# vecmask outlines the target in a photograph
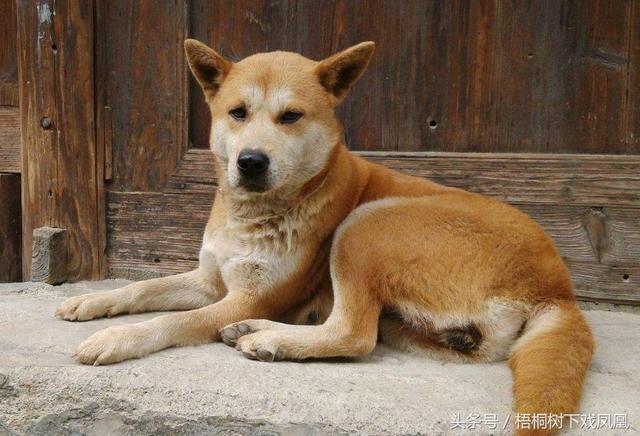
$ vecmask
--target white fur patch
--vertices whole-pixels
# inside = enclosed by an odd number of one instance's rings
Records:
[[[251,84],[243,87],[241,94],[243,95],[246,102],[251,109],[255,111],[260,109],[264,103],[265,95],[263,89],[259,86],[255,84]]]
[[[550,306],[535,314],[530,318],[522,335],[512,349],[512,353],[515,353],[539,335],[552,330],[558,326],[561,320],[562,313],[561,309],[556,306]]]
[[[277,113],[286,109],[289,103],[293,96],[292,91],[287,87],[282,86],[280,87],[275,87],[270,91],[267,99],[267,103],[271,112],[273,113]]]
[[[264,230],[260,231],[251,225],[235,223],[230,217],[224,226],[218,229],[213,235],[205,236],[200,254],[200,268],[206,271],[219,270],[223,281],[229,291],[240,290],[262,292],[274,289],[288,281],[300,267],[304,255],[302,243],[289,243],[288,232],[295,232],[295,223],[282,223],[276,226],[266,225]]]

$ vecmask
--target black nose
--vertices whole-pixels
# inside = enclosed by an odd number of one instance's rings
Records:
[[[263,153],[255,151],[242,151],[239,156],[237,162],[237,166],[240,172],[244,176],[254,178],[265,173],[269,165],[269,159],[267,155]]]

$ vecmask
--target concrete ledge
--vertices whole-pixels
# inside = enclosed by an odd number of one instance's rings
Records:
[[[70,358],[74,348],[91,333],[110,325],[135,322],[155,315],[151,314],[126,316],[82,323],[70,323],[55,319],[53,313],[58,304],[69,296],[121,286],[126,281],[105,281],[56,286],[32,283],[0,284],[0,434],[265,434],[304,435],[349,433],[378,434],[511,434],[511,424],[504,431],[501,427],[511,412],[511,376],[506,362],[480,365],[441,364],[420,356],[405,354],[381,346],[364,359],[299,363],[283,362],[269,364],[247,360],[234,350],[221,344],[166,350],[146,358],[104,367],[90,367],[77,364]],[[573,429],[564,434],[638,434],[640,427],[640,338],[640,315],[591,310],[586,313],[596,334],[597,352],[587,381],[581,413],[606,414],[627,414],[631,429],[626,431]],[[473,414],[497,414],[499,425],[494,431],[484,423],[474,431],[450,428],[456,413],[463,420]]]

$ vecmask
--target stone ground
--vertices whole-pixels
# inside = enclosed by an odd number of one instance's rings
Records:
[[[309,435],[355,433],[360,434],[511,434],[510,425],[504,431],[501,427],[511,412],[511,378],[506,362],[478,365],[441,364],[422,357],[398,352],[379,346],[370,356],[356,360],[263,363],[249,360],[223,344],[217,344],[166,350],[148,357],[111,366],[97,367],[79,365],[70,358],[74,348],[91,333],[110,325],[135,322],[155,315],[134,315],[80,323],[64,322],[53,317],[55,307],[67,297],[93,291],[110,289],[128,282],[112,280],[57,286],[30,283],[0,284],[0,434],[78,434],[97,435],[120,434],[172,434]],[[631,428],[627,430],[588,430],[576,428],[564,434],[638,434],[640,427],[640,314],[588,309],[587,314],[597,338],[597,350],[586,384],[582,405],[582,414],[627,414]],[[483,422],[476,430],[450,429],[457,413],[463,422],[473,413],[480,414]],[[497,430],[491,429],[491,417],[484,414],[496,414],[499,421]]]

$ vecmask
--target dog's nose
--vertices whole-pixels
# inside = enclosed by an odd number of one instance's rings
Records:
[[[247,177],[254,178],[265,173],[269,165],[269,159],[267,155],[261,152],[255,151],[242,151],[239,156],[237,162],[237,166],[241,174]]]

